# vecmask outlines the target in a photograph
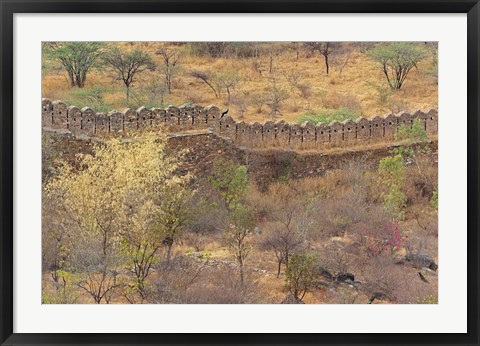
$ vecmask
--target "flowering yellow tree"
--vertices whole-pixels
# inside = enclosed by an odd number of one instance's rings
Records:
[[[93,155],[85,154],[78,155],[78,169],[66,162],[62,165],[57,176],[51,179],[44,188],[47,195],[62,195],[65,222],[73,221],[73,226],[69,233],[74,237],[70,268],[78,277],[76,284],[90,294],[97,304],[104,300],[109,303],[114,290],[125,285],[125,281],[120,279],[121,270],[125,268],[134,276],[134,282],[129,285],[141,294],[142,302],[145,297],[145,284],[152,265],[158,258],[159,251],[165,242],[170,250],[177,232],[172,235],[171,219],[176,220],[175,224],[179,229],[185,222],[175,219],[185,217],[174,210],[174,215],[169,215],[170,210],[164,206],[178,203],[179,195],[183,201],[194,193],[188,189],[189,176],[180,176],[174,173],[178,167],[178,160],[165,154],[165,139],[151,134],[145,134],[140,137],[112,139],[100,144],[93,144]]]

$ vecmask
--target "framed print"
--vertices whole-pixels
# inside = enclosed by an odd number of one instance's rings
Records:
[[[415,344],[478,345],[478,103],[479,1],[320,1],[280,1],[162,1],[132,2],[1,1],[2,28],[1,77],[1,192],[1,341],[3,345],[44,344],[157,344]]]

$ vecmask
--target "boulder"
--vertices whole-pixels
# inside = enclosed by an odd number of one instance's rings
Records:
[[[341,282],[350,283],[354,283],[355,279],[354,274],[350,273],[339,273],[335,278],[336,281]]]
[[[406,262],[408,262],[413,266],[417,268],[428,268],[434,271],[438,270],[438,266],[432,258],[427,255],[418,254],[410,253],[405,258]]]
[[[375,300],[388,300],[388,298],[386,294],[382,292],[377,291],[373,293],[369,300],[368,304],[372,304]]]

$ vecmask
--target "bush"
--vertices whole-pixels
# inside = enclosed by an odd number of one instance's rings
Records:
[[[161,83],[151,82],[140,85],[136,90],[130,91],[130,98],[127,106],[134,109],[144,106],[147,108],[161,107],[165,107],[167,103],[166,96],[168,91],[165,85]]]
[[[398,219],[402,221],[405,217],[405,213],[404,210],[406,206],[407,202],[407,196],[401,190],[397,185],[392,185],[389,192],[384,196],[384,203],[385,209]]]
[[[436,189],[433,191],[433,195],[431,200],[431,204],[434,209],[438,210],[438,189]]]
[[[190,46],[192,54],[199,56],[209,56],[213,58],[228,57],[233,57],[244,58],[255,57],[259,55],[258,43],[254,42],[191,42]]]
[[[405,184],[405,167],[402,155],[398,154],[397,155],[384,158],[380,161],[379,168],[380,180],[382,184],[386,186],[388,190],[384,197],[384,206],[387,211],[400,220],[403,220],[405,215],[404,211],[407,201],[407,197],[403,191]]]
[[[292,295],[300,301],[304,298],[305,294],[313,288],[316,274],[317,274],[318,261],[315,255],[311,253],[300,253],[292,255],[289,265],[285,272],[286,276],[286,288]]]
[[[338,121],[340,122],[345,120],[350,119],[354,120],[358,118],[358,115],[351,112],[346,108],[334,109],[329,109],[325,108],[314,112],[309,111],[300,116],[297,123],[301,124],[307,121],[311,122],[315,124],[319,123],[319,122],[327,124],[331,123],[333,121]]]
[[[430,294],[422,297],[418,297],[416,303],[419,304],[438,304],[438,297]]]
[[[107,112],[113,109],[113,106],[107,103],[104,99],[105,94],[112,92],[112,88],[97,86],[89,88],[85,88],[73,89],[70,94],[66,101],[68,103],[76,106],[80,108],[87,106],[92,108],[95,112]]]

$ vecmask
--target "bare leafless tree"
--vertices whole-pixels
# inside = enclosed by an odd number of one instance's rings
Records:
[[[281,267],[283,263],[287,269],[288,267],[289,259],[292,253],[302,248],[304,244],[304,237],[292,220],[293,213],[288,212],[284,221],[284,223],[278,222],[274,223],[269,226],[269,230],[266,230],[266,234],[262,239],[260,243],[260,247],[265,250],[274,252],[277,260],[277,277],[280,277]]]
[[[349,54],[341,54],[343,55],[338,55],[334,57],[334,59],[332,63],[336,67],[338,71],[340,76],[341,76],[344,69],[349,62],[351,57],[351,55]]]
[[[277,86],[275,79],[272,79],[272,83],[269,92],[268,99],[266,103],[270,110],[269,116],[270,115],[275,118],[277,115],[281,114],[282,104],[289,96],[287,91]]]
[[[287,269],[289,264],[289,260],[292,254],[303,249],[306,244],[306,240],[310,226],[308,219],[308,208],[302,201],[295,189],[287,185],[281,184],[271,187],[270,194],[271,199],[266,202],[265,208],[269,215],[270,221],[265,228],[265,236],[262,237],[260,244],[261,249],[274,252],[277,260],[277,277],[280,275],[282,263]]]
[[[225,243],[229,249],[233,257],[237,263],[239,268],[240,274],[240,283],[244,284],[245,280],[245,273],[244,275],[245,262],[251,251],[251,246],[247,242],[247,238],[250,233],[248,229],[241,226],[231,224],[233,225],[227,230],[225,237]]]
[[[211,76],[206,72],[205,72],[198,70],[193,70],[195,71],[191,71],[190,74],[191,76],[200,80],[204,82],[214,93],[216,98],[218,98],[218,94],[217,91],[211,82]]]
[[[240,119],[243,119],[244,115],[247,110],[251,98],[248,92],[242,91],[244,92],[237,92],[233,98],[232,99],[232,103],[235,105]]]
[[[225,89],[228,95],[228,101],[230,104],[232,91],[233,90],[237,87],[241,80],[241,78],[236,72],[232,71],[227,71],[225,72],[217,73],[216,76],[217,82],[221,87]]]
[[[327,76],[329,73],[329,57],[333,49],[334,45],[332,42],[305,42],[306,47],[313,53],[317,50],[324,58]]]
[[[137,74],[147,70],[153,71],[155,68],[155,64],[149,54],[138,49],[136,49],[130,52],[123,52],[116,47],[105,54],[104,61],[113,71],[115,79],[120,80],[124,83],[126,90],[127,103],[129,102],[130,88]]]
[[[176,67],[179,62],[180,58],[178,51],[165,48],[161,48],[155,53],[163,58],[165,83],[169,93],[171,93],[172,89],[172,80],[176,72]]]
[[[251,100],[254,105],[255,105],[256,113],[258,114],[262,113],[263,109],[263,107],[265,104],[267,100],[267,95],[266,95],[262,93],[257,93],[259,94],[252,95]]]

